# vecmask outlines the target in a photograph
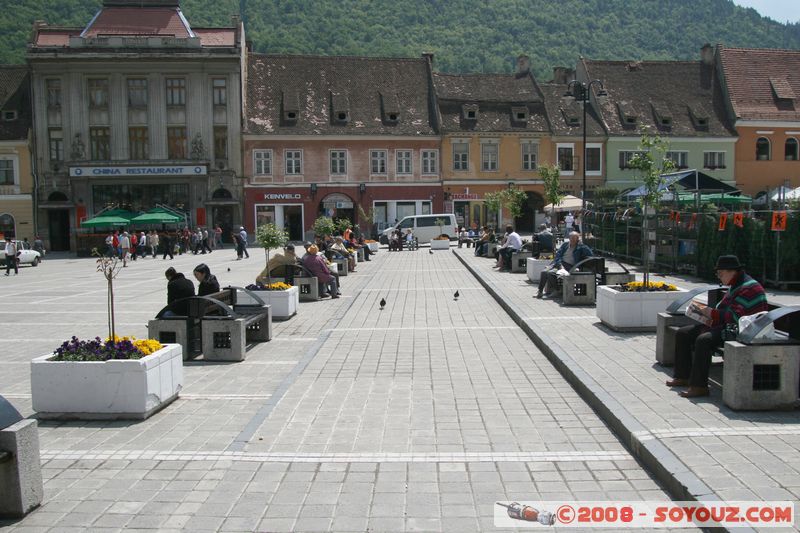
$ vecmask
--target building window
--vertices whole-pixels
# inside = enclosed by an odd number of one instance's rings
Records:
[[[759,137],[756,142],[756,160],[770,160],[770,141],[764,137]]]
[[[148,149],[149,140],[147,127],[131,127],[129,130],[129,158],[136,160],[144,160],[148,159],[149,150]]]
[[[793,138],[788,138],[785,143],[785,160],[790,161],[796,161],[800,158],[800,154],[798,151],[798,143],[797,139]]]
[[[285,153],[285,174],[290,175],[297,175],[302,174],[302,151],[298,150],[287,150]]]
[[[106,127],[93,127],[89,128],[91,160],[100,161],[105,161],[110,159],[110,128]]]
[[[341,175],[346,174],[346,150],[330,150],[330,174]]]
[[[522,142],[522,170],[531,171],[536,170],[538,159],[538,143],[530,142]]]
[[[148,83],[147,79],[139,78],[127,78],[128,104],[129,108],[146,108],[148,99]]]
[[[188,147],[186,127],[167,127],[168,151],[168,159],[187,159]]]
[[[108,108],[108,80],[104,78],[101,79],[89,79],[88,81],[89,103],[91,108]]]
[[[166,102],[168,106],[185,106],[186,102],[186,80],[182,78],[166,78]]]
[[[213,130],[214,146],[214,157],[218,160],[223,160],[228,158],[228,134],[226,126],[214,126]]]
[[[396,172],[398,175],[407,174],[412,174],[413,167],[412,164],[412,151],[408,150],[397,150],[396,153]]]
[[[574,172],[575,168],[574,153],[574,148],[573,144],[568,146],[557,146],[557,159],[559,168],[563,172]]]
[[[384,150],[371,150],[370,155],[371,167],[370,165],[371,174],[387,174],[387,152]]]
[[[453,170],[460,171],[468,171],[469,151],[469,143],[455,143],[453,146]]]
[[[62,103],[61,79],[55,78],[46,80],[47,102],[48,107],[55,108],[60,108]]]
[[[688,151],[668,151],[665,155],[665,159],[671,160],[677,170],[684,169],[688,168]]]
[[[49,159],[52,161],[63,161],[64,157],[64,151],[63,130],[59,129],[51,129],[48,131],[49,151]]]
[[[619,151],[619,169],[631,169],[630,162],[637,154],[644,152],[634,151]]]
[[[224,78],[214,78],[212,81],[212,91],[213,105],[218,106],[216,105],[223,106],[227,105],[227,80]]]
[[[725,169],[725,152],[704,152],[704,168],[713,170],[716,169]]]
[[[602,155],[600,146],[593,146],[587,144],[585,158],[585,169],[587,173],[598,174],[602,173]]]
[[[421,152],[422,168],[422,174],[427,175],[433,175],[438,174],[438,151],[434,150],[424,150]]]
[[[14,161],[10,159],[0,159],[0,185],[15,185],[14,165]]]
[[[490,143],[481,143],[481,167],[483,171],[497,171],[498,167],[498,144]]]
[[[254,160],[253,161],[254,171],[255,175],[272,175],[272,150],[254,150],[253,155]]]

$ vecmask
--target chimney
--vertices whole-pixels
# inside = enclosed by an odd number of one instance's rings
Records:
[[[434,53],[432,52],[423,52],[422,54],[422,58],[426,60],[431,67],[433,64],[434,57]]]
[[[526,55],[522,54],[517,57],[516,64],[516,76],[521,77],[530,74],[530,58]]]
[[[575,70],[571,68],[567,67],[553,67],[553,83],[558,84],[566,84],[574,79],[575,75]]]
[[[704,65],[712,65],[714,61],[715,49],[709,43],[705,43],[701,49],[701,60]]]

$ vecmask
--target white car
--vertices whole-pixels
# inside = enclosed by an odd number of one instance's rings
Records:
[[[30,244],[17,240],[16,244],[18,252],[18,256],[19,264],[30,264],[35,267],[39,264],[41,260],[39,252],[31,249]],[[6,259],[5,248],[5,241],[0,241],[0,267],[4,267]]]

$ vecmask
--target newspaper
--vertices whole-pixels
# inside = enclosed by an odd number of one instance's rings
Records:
[[[697,301],[693,300],[686,308],[685,315],[695,321],[710,327],[712,324],[712,319],[704,314],[704,310],[708,308],[708,306]]]

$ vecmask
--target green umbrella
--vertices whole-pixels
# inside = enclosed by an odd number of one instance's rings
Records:
[[[173,214],[166,212],[156,212],[153,211],[137,216],[131,220],[132,223],[141,224],[177,223],[183,220],[182,218]]]
[[[83,221],[81,224],[82,227],[102,227],[121,226],[125,226],[129,224],[130,220],[119,216],[109,215],[102,215]]]

